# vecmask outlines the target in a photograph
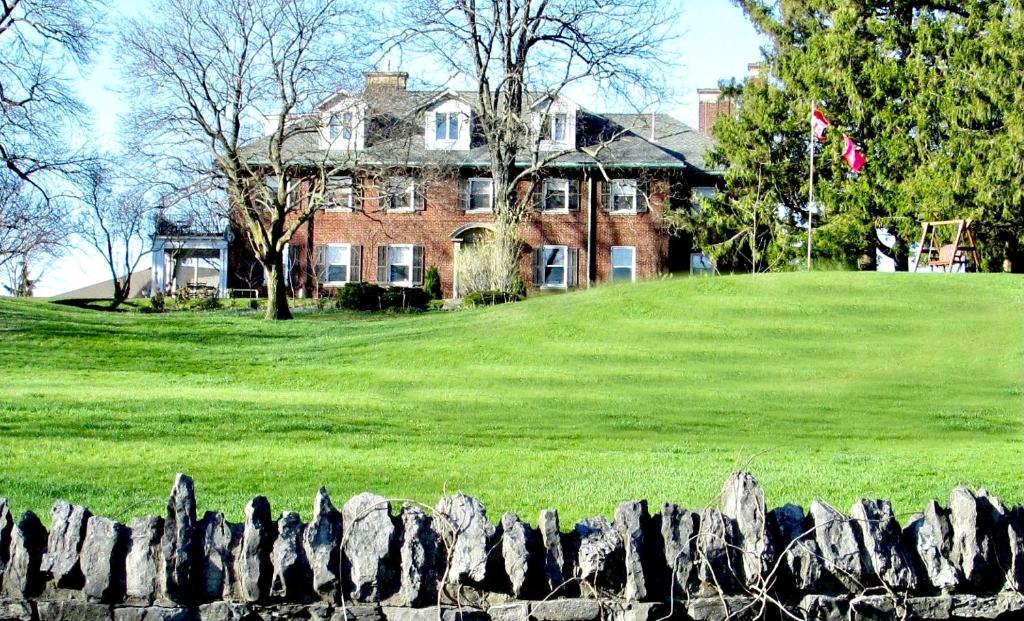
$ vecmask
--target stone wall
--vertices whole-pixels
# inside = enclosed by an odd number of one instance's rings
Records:
[[[886,500],[859,500],[846,515],[820,501],[807,510],[791,504],[769,510],[758,482],[749,473],[732,474],[714,505],[694,511],[668,503],[652,508],[643,500],[622,502],[611,519],[598,515],[563,529],[557,511],[543,511],[534,527],[510,512],[491,523],[478,499],[460,494],[444,497],[432,508],[407,503],[397,506],[380,496],[363,492],[336,508],[324,488],[317,492],[308,521],[289,511],[275,518],[268,501],[260,496],[247,503],[243,524],[229,523],[220,512],[197,516],[193,480],[182,474],[175,479],[165,515],[134,518],[127,526],[59,500],[53,507],[49,532],[31,511],[15,520],[7,503],[0,498],[0,621],[221,621],[307,619],[311,621],[418,620],[565,621],[683,619],[974,619],[1019,618],[1024,612],[1024,508],[1006,508],[995,495],[957,487],[946,506],[933,502],[900,525]]]

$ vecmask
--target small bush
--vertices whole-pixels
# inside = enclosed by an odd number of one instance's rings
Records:
[[[190,298],[177,302],[177,307],[179,310],[192,311],[209,311],[221,309],[221,303],[220,299],[214,296],[203,296],[205,297]]]
[[[440,311],[444,310],[445,305],[445,301],[441,299],[432,299],[428,304],[427,310],[432,311]]]
[[[385,290],[376,284],[361,282],[348,283],[336,292],[336,303],[338,308],[362,311],[373,311],[381,309],[381,298]]]
[[[488,306],[513,302],[521,301],[523,297],[512,292],[496,291],[478,291],[468,294],[465,298],[465,304],[468,306]]]
[[[149,312],[156,313],[163,313],[166,308],[166,302],[163,293],[158,292],[150,298],[150,303]]]
[[[424,280],[423,290],[429,295],[432,300],[439,300],[443,297],[442,288],[442,284],[440,279],[439,272],[436,266],[431,265],[427,270]]]
[[[515,296],[520,300],[525,299],[527,295],[527,288],[524,281],[520,275],[516,275],[513,281],[510,293]]]
[[[426,310],[431,299],[430,295],[422,288],[412,287],[393,287],[384,290],[380,304],[383,309],[405,309]]]

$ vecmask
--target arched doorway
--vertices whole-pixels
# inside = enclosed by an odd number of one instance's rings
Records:
[[[493,282],[493,276],[488,271],[494,269],[490,264],[494,262],[488,257],[490,249],[494,247],[495,229],[494,225],[489,223],[475,223],[459,227],[451,236],[453,247],[453,293],[455,297],[463,297],[466,293],[477,290],[486,290],[493,287],[488,283]]]

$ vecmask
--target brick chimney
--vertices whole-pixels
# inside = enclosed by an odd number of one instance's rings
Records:
[[[723,96],[721,89],[717,88],[698,89],[699,107],[699,132],[706,136],[713,137],[713,128],[715,123],[720,116],[732,116],[736,110],[734,97]]]
[[[387,90],[406,90],[409,74],[405,72],[377,71],[373,71],[364,73],[366,90],[389,91]]]

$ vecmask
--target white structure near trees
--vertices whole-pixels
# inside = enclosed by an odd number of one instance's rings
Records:
[[[180,226],[161,220],[154,235],[152,253],[152,293],[176,294],[180,288],[191,288],[201,291],[215,288],[217,297],[228,297],[228,282],[230,233],[226,229],[223,233],[198,231],[192,232],[188,227]],[[216,282],[212,282],[203,266],[217,271]]]

